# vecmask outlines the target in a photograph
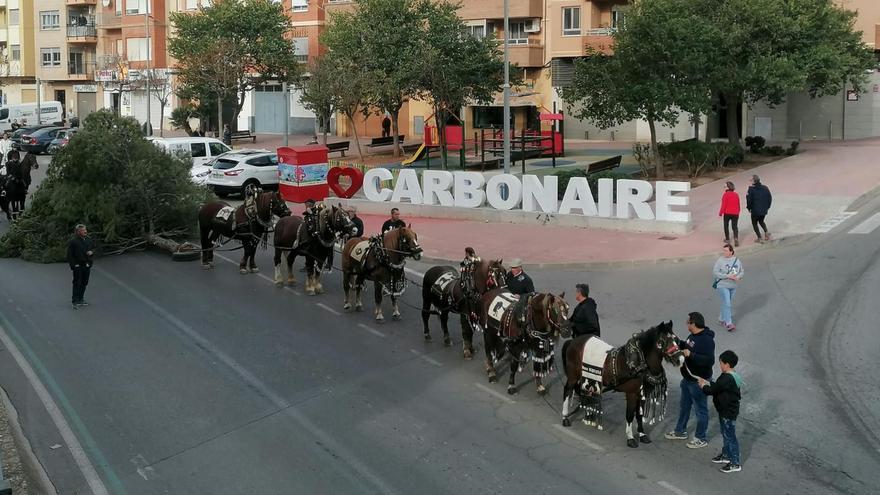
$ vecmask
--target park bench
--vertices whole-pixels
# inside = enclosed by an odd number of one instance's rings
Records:
[[[371,148],[376,147],[393,145],[394,139],[392,135],[387,137],[382,137],[372,138],[370,143],[365,146]],[[401,144],[404,140],[405,136],[403,135],[398,136],[398,140]]]
[[[235,131],[231,133],[230,139],[233,141],[238,140],[242,140],[251,139],[252,143],[255,143],[256,135],[252,134],[250,130],[242,130],[240,131]]]
[[[350,141],[343,141],[341,142],[327,143],[326,147],[328,148],[328,153],[340,152],[342,157],[345,157],[345,152],[349,150],[350,146]]]
[[[588,175],[617,168],[621,163],[622,159],[622,155],[618,155],[613,157],[594,162],[589,164],[586,171]]]

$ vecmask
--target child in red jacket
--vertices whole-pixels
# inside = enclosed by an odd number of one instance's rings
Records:
[[[722,196],[719,216],[723,216],[723,225],[725,236],[724,243],[730,243],[729,228],[731,224],[734,238],[733,245],[739,247],[738,234],[738,220],[741,208],[740,205],[740,199],[733,183],[727,180],[725,187],[725,191]]]

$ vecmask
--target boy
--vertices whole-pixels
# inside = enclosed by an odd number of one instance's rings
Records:
[[[739,446],[735,431],[736,419],[738,415],[740,406],[742,379],[734,370],[738,362],[738,357],[732,350],[726,350],[719,357],[719,367],[722,373],[714,383],[710,383],[699,377],[699,384],[705,394],[713,396],[713,402],[718,412],[723,440],[722,452],[711,460],[712,462],[726,464],[720,470],[725,473],[737,472],[741,471]]]

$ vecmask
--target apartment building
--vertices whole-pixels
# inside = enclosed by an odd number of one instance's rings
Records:
[[[0,0],[0,104],[5,105],[32,102],[36,101],[36,77],[34,42],[33,0]]]

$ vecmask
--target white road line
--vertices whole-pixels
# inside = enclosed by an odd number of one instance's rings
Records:
[[[880,213],[877,213],[872,216],[859,224],[854,228],[847,233],[851,234],[869,234],[874,231],[878,227],[880,227]]]
[[[360,323],[357,326],[379,337],[384,338],[386,337],[386,334],[374,329],[366,324]]]
[[[848,212],[844,211],[824,221],[815,227],[810,233],[825,233],[829,232],[852,216],[857,214],[859,212]]]
[[[662,487],[678,495],[688,495],[688,493],[669,483],[665,481],[658,481],[657,484]]]
[[[421,280],[424,278],[424,273],[415,270],[405,266],[404,270],[406,274],[407,273]]]
[[[410,349],[410,351],[414,354],[418,356],[423,360],[431,364],[439,367],[442,366],[442,363],[420,352],[415,349]]]
[[[484,385],[479,383],[473,384],[478,388],[487,393],[498,399],[503,401],[509,404],[515,403],[516,402],[512,399]]]
[[[146,459],[140,454],[129,460],[136,468],[137,473],[145,480],[150,480],[156,476],[154,468],[150,466]]]
[[[597,444],[589,440],[565,427],[560,424],[554,424],[553,427],[562,433],[574,439],[592,449],[600,452],[604,452],[604,448]]]
[[[215,253],[215,256],[233,264],[237,265],[240,263],[223,255]],[[275,283],[274,279],[262,273],[256,274],[261,278],[262,278],[274,284]],[[293,293],[298,296],[302,294],[298,291],[289,287],[285,286],[284,289],[289,291]]]
[[[78,467],[92,492],[96,495],[109,495],[109,492],[88,457],[60,409],[31,366],[11,339],[4,328],[0,325],[0,340],[21,369],[46,409],[56,427],[59,431]]]
[[[341,316],[341,313],[328,306],[323,303],[316,303],[316,306],[321,308],[337,316]]]

